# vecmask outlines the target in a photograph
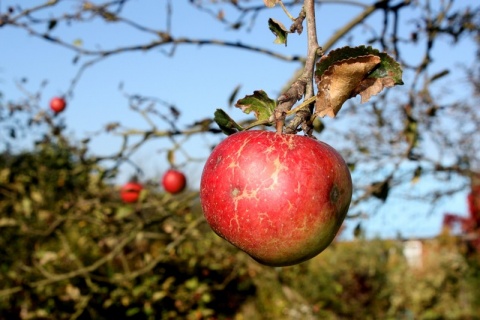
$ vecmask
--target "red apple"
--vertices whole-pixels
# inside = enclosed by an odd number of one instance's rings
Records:
[[[64,98],[58,97],[53,97],[50,102],[50,106],[51,110],[55,112],[55,113],[59,113],[63,111],[66,107],[66,102]]]
[[[138,201],[140,194],[140,193],[143,189],[143,187],[140,183],[132,181],[131,181],[122,186],[120,193],[121,198],[124,203],[133,203]]]
[[[162,179],[162,184],[165,190],[170,193],[172,194],[176,194],[181,192],[185,189],[186,185],[186,178],[184,174],[180,171],[174,169],[170,169],[165,172],[165,173]]]
[[[206,219],[214,232],[248,254],[260,263],[271,266],[284,266],[296,264],[314,257],[326,248],[335,237],[347,213],[352,198],[352,183],[349,169],[340,154],[329,145],[304,136],[281,134],[264,131],[244,131],[229,136],[216,147],[206,162],[201,179],[200,194],[201,205]]]

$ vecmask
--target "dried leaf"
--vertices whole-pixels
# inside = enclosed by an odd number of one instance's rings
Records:
[[[167,156],[167,161],[172,168],[175,164],[175,151],[171,149],[169,151],[168,149]]]
[[[107,10],[102,10],[98,13],[108,22],[114,22],[118,21],[118,18],[114,13],[106,11]]]
[[[390,188],[390,177],[385,180],[372,183],[371,188],[372,192],[372,196],[383,201],[384,203],[387,199],[389,194]]]
[[[316,65],[315,77],[318,88],[317,100],[316,104],[317,108],[315,113],[320,116],[328,115],[334,117],[346,100],[360,94],[362,99],[362,103],[367,102],[372,96],[377,94],[385,88],[403,84],[401,67],[392,57],[371,47],[360,46],[358,47],[345,47],[331,51],[328,55],[322,57]],[[340,83],[336,82],[344,81]]]
[[[395,84],[392,78],[367,78],[362,81],[356,89],[352,92],[352,97],[360,93],[361,99],[361,103],[368,102],[371,97],[381,92],[385,88],[393,87]]]
[[[387,54],[371,47],[362,46],[354,47],[350,47],[346,46],[332,51],[327,55],[322,57],[322,59],[317,63],[315,73],[317,81],[320,79],[324,72],[334,64],[349,59],[363,56],[372,55],[380,57],[381,63],[369,76],[369,78],[382,78],[389,77],[393,79],[396,85],[400,85],[403,84],[402,79],[402,71],[400,65],[391,57]]]
[[[223,10],[219,10],[218,14],[217,15],[217,19],[221,21],[225,20],[225,12]]]
[[[358,223],[354,229],[353,232],[354,237],[356,238],[360,238],[364,236],[364,230],[361,225],[361,223]]]
[[[422,174],[423,170],[421,166],[419,166],[415,169],[414,174],[411,180],[412,185],[413,184],[417,184],[420,180],[420,178]]]
[[[50,31],[53,30],[57,25],[58,21],[56,19],[52,19],[50,20],[49,20],[47,28],[49,32]]]
[[[265,5],[266,6],[270,8],[275,6],[277,1],[278,0],[263,0]]]
[[[81,47],[83,46],[83,42],[82,39],[77,38],[77,40],[76,38],[73,42],[73,45],[76,47]]]
[[[113,131],[119,127],[120,127],[120,123],[116,122],[111,122],[113,123],[110,123],[105,126],[105,130],[106,132],[110,132]]]
[[[318,89],[316,104],[316,114],[321,117],[327,115],[331,117],[335,117],[345,101],[359,93],[362,93],[362,99],[368,99],[372,92],[378,90],[379,86],[375,80],[373,84],[364,81],[371,71],[379,64],[381,59],[377,56],[371,55],[359,57],[343,60],[338,62],[329,67],[323,74],[317,83]],[[374,88],[370,89],[370,85],[374,85]]]

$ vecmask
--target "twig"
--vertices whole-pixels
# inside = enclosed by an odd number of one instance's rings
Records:
[[[302,74],[298,78],[290,87],[287,91],[278,98],[278,104],[274,112],[276,125],[277,133],[282,133],[285,122],[285,118],[288,112],[290,111],[294,104],[304,96],[307,99],[313,96],[313,77],[315,61],[317,56],[322,53],[321,49],[319,48],[316,31],[315,12],[315,0],[305,0],[304,7],[306,17],[308,44],[307,57]],[[287,128],[287,133],[294,133],[291,131],[296,131],[296,125],[295,128]],[[302,114],[302,118],[308,117],[308,115]],[[298,118],[294,123],[298,122]]]
[[[286,7],[281,0],[278,0],[278,2],[287,16],[293,21],[296,19],[289,13],[289,12]]]

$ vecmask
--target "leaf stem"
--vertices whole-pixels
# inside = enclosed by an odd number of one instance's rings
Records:
[[[315,101],[316,97],[317,96],[312,96],[307,99],[306,99],[299,105],[295,108],[290,110],[286,113],[288,115],[286,116],[291,115],[300,111],[309,111],[309,105]]]
[[[271,121],[267,119],[263,120],[258,120],[249,124],[248,126],[244,127],[242,131],[244,130],[248,130],[254,127],[262,125],[271,125]]]
[[[285,13],[289,18],[290,19],[293,21],[295,21],[295,18],[289,13],[282,0],[278,0],[277,2],[279,3]]]

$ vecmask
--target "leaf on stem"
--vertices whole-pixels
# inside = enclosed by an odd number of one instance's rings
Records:
[[[316,66],[315,78],[318,89],[315,115],[322,117],[326,115],[334,118],[346,100],[360,94],[361,96],[361,103],[365,103],[374,95],[378,94],[385,88],[403,84],[402,77],[402,71],[398,63],[386,53],[382,53],[377,50],[370,47],[361,46],[359,47],[346,47],[335,50],[320,59]]]
[[[226,112],[221,109],[217,109],[214,114],[214,120],[218,125],[224,134],[229,135],[243,130],[243,127],[242,127],[233,120]]]
[[[274,19],[270,18],[268,21],[269,28],[276,37],[274,41],[275,44],[283,44],[287,45],[287,37],[289,32],[284,25],[280,22]]]
[[[270,120],[276,107],[276,101],[269,98],[267,94],[262,90],[254,91],[253,95],[248,95],[241,99],[236,102],[235,106],[241,109],[244,113],[248,114],[251,112],[253,112],[258,121],[266,121]]]

